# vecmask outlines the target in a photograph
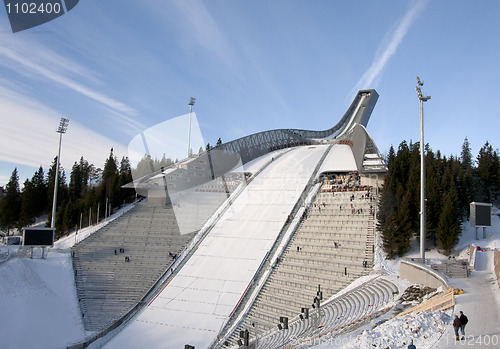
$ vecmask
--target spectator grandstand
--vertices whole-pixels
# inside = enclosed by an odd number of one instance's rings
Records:
[[[240,331],[248,329],[252,338],[261,335],[278,324],[279,318],[283,316],[292,318],[298,314],[302,308],[311,308],[319,285],[326,299],[337,293],[357,278],[368,274],[373,262],[374,223],[372,187],[362,187],[359,174],[351,173],[338,176],[326,175],[319,194],[308,209],[304,212],[300,226],[287,247],[242,324],[234,331],[228,344],[236,344]]]
[[[139,202],[136,207],[79,243],[72,248],[72,252],[76,286],[84,323],[85,329],[89,331],[101,331],[119,319],[137,305],[175,260],[172,256],[177,256],[191,239],[193,234],[180,235],[177,227],[174,213],[171,207],[150,206],[144,202]]]

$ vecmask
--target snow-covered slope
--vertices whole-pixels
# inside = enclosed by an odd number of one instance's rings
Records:
[[[46,259],[11,258],[0,265],[0,348],[13,349],[36,348],[59,349],[81,341],[91,334],[84,331],[75,291],[73,273],[69,252],[64,252],[76,241],[73,235],[55,245],[63,250],[51,249]],[[318,348],[375,348],[370,345],[376,339],[384,339],[387,348],[405,348],[412,338],[417,348],[444,348],[456,346],[450,320],[454,313],[462,309],[471,320],[467,326],[467,340],[460,345],[478,348],[496,348],[500,343],[500,293],[492,268],[492,252],[479,252],[477,261],[476,270],[469,279],[451,279],[450,283],[456,287],[464,289],[465,294],[456,296],[456,308],[446,313],[411,314],[396,320],[391,320],[393,313],[374,320],[358,330],[324,342],[317,341]],[[192,334],[200,330],[197,323],[190,323],[178,315],[184,311],[185,299],[193,299],[199,311],[216,314],[214,322],[209,324],[217,331],[225,311],[230,308],[223,300],[242,293],[240,288],[249,284],[242,281],[226,280],[211,276],[206,271],[210,266],[200,262],[201,255],[192,260],[191,270],[197,278],[206,279],[196,287],[176,288],[180,297],[174,303],[173,298],[158,297],[153,312],[159,314],[164,309],[176,305],[180,307],[178,312],[158,319],[178,323],[185,321],[181,330]],[[238,240],[215,229],[216,233],[199,249],[209,256],[209,245],[219,246],[217,252],[236,258],[225,258],[224,262],[235,274],[254,275],[244,262],[246,250],[255,248],[257,256],[262,253],[269,243],[252,237]],[[492,227],[487,229],[487,238],[475,240],[475,231],[466,223],[455,254],[458,258],[466,256],[468,246],[473,243],[484,248],[500,248],[500,219],[496,210],[492,220]],[[288,173],[300,173],[304,153],[297,153],[301,160],[291,157],[285,160],[279,172],[269,171],[265,180],[255,182],[271,187],[260,187],[264,191],[271,191],[276,186],[283,185],[293,191],[288,181],[296,181],[283,175],[282,170]],[[263,233],[267,240],[268,225],[261,220],[248,231],[239,230],[245,217],[237,213],[246,211],[241,207],[221,222],[232,227],[233,233],[244,234]],[[136,332],[136,347],[148,347],[143,340],[150,336],[159,339],[155,347],[171,342],[160,337],[156,330],[167,328],[177,339],[178,330],[161,324],[145,332]],[[379,249],[377,255],[377,270],[391,273],[395,280],[399,270],[399,261],[386,261]],[[429,258],[445,258],[436,251],[430,251],[425,255]],[[274,196],[278,192],[265,196],[269,206],[274,206]],[[245,199],[247,205],[257,193],[257,185],[253,193],[249,192]],[[239,242],[234,249],[227,247],[230,240]],[[264,213],[260,217],[269,221],[282,219],[277,217],[272,219]],[[282,215],[280,209],[269,209],[273,215]],[[408,256],[419,257],[418,246]],[[123,342],[123,348],[133,347],[134,342]],[[189,284],[189,278],[185,275],[178,280]],[[80,231],[77,240],[84,236],[86,232]],[[8,247],[1,247],[2,255]],[[260,168],[257,160],[253,165]],[[313,151],[304,147],[304,152]],[[191,312],[195,319],[198,313]],[[212,264],[216,257],[211,255]],[[182,338],[182,344],[189,343]],[[204,348],[202,343],[196,348]]]
[[[13,258],[0,266],[0,347],[5,349],[44,348],[48,349],[65,348],[69,344],[82,340],[86,334],[84,330],[73,280],[73,270],[70,254],[50,251],[46,259]]]
[[[327,146],[296,148],[278,158],[253,180],[235,200],[231,207],[221,218],[190,259],[157,298],[153,300],[143,312],[121,332],[107,344],[104,348],[141,348],[145,346],[151,348],[180,348],[187,344],[193,345],[197,348],[206,348],[216,336],[224,322],[233,310],[244,293],[258,268],[265,258],[293,207],[297,201]]]

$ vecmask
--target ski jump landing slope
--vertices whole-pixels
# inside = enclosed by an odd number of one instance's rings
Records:
[[[206,349],[217,335],[225,321],[238,303],[259,266],[272,246],[293,207],[299,198],[327,146],[296,147],[275,160],[255,178],[235,200],[230,210],[226,211],[193,255],[179,272],[155,299],[125,328],[106,344],[105,349],[116,348],[182,348],[187,344]]]

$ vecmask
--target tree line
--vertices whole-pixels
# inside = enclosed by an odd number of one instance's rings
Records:
[[[468,138],[464,139],[460,157],[443,157],[438,150],[435,154],[427,144],[424,151],[426,191],[426,243],[438,248],[447,254],[451,252],[458,241],[463,223],[467,220],[469,213],[469,204],[474,201],[498,203],[500,198],[500,160],[498,151],[488,142],[481,148],[477,157],[473,158]],[[412,239],[419,239],[420,223],[420,144],[402,141],[396,151],[391,145],[387,158],[388,168],[378,207],[378,229],[381,233],[383,248],[390,259],[403,255],[409,250]]]
[[[106,204],[113,210],[135,198],[135,190],[121,188],[121,186],[132,181],[132,171],[129,159],[125,156],[120,161],[114,156],[112,148],[109,156],[106,160],[103,169],[97,168],[82,157],[72,167],[68,184],[64,169],[60,166],[59,171],[55,226],[56,230],[56,239],[79,226],[87,226],[97,222],[97,213],[100,221],[104,217],[107,210]],[[36,217],[48,214],[47,226],[50,226],[51,219],[57,158],[56,156],[46,175],[42,166],[34,173],[31,179],[26,179],[21,191],[17,167],[12,173],[8,183],[6,184],[4,196],[0,202],[0,227],[9,233],[14,230],[33,224]]]
[[[84,227],[103,219],[107,210],[106,203],[111,206],[111,210],[118,208],[125,202],[132,201],[135,197],[135,189],[120,188],[126,184],[132,182],[133,178],[139,178],[161,169],[166,168],[178,162],[178,158],[174,160],[164,154],[161,159],[153,158],[147,154],[139,161],[136,167],[132,169],[128,157],[122,157],[120,162],[114,155],[112,148],[109,157],[105,160],[104,169],[97,168],[82,157],[72,167],[68,184],[64,170],[61,165],[59,171],[55,226],[56,230],[55,239],[80,226]],[[21,190],[17,168],[13,171],[9,180],[5,187],[4,197],[0,197],[0,229],[8,233],[33,224],[36,218],[48,214],[48,219],[46,225],[50,227],[57,160],[56,156],[46,175],[42,166],[34,173],[31,179],[26,179]],[[223,141],[219,138],[215,146],[220,146]],[[198,155],[204,152],[201,146],[198,151]],[[206,150],[213,148],[207,143]],[[194,153],[190,148],[190,157]]]

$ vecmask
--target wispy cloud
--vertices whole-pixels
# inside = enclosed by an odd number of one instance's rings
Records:
[[[18,73],[31,78],[37,78],[49,81],[63,87],[68,88],[103,105],[117,112],[117,114],[123,114],[129,116],[135,116],[139,113],[133,108],[97,90],[90,87],[84,82],[99,82],[95,73],[79,64],[76,61],[62,57],[54,51],[28,39],[24,38],[20,38],[12,39],[12,36],[0,36],[0,64]]]
[[[59,122],[58,118],[53,116],[60,114],[56,111],[47,107],[40,102],[25,95],[4,87],[0,86],[0,115],[2,115],[2,124],[0,128],[0,161],[5,161],[13,163],[36,167],[42,165],[46,168],[57,154],[58,138],[55,130]],[[98,166],[103,166],[104,161],[112,146],[115,151],[115,155],[122,156],[127,154],[126,147],[72,120],[68,129],[68,136],[63,139],[64,146],[61,158],[63,166],[67,170],[71,169],[72,164],[82,156],[90,162]]]
[[[428,0],[417,0],[412,4],[408,10],[397,22],[393,29],[387,33],[371,65],[363,75],[349,94],[348,99],[352,99],[351,96],[359,90],[369,88],[375,88],[374,84],[381,74],[390,59],[396,52],[404,37],[426,7]]]

